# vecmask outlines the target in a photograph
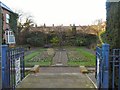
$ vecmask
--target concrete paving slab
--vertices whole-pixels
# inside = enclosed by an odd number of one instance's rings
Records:
[[[35,74],[31,74],[18,85],[17,88],[95,88],[93,84],[91,82],[87,77],[87,76],[81,73],[39,73]]]
[[[79,73],[80,72],[80,68],[78,67],[66,67],[58,66],[60,67],[57,66],[55,67],[40,67],[40,71],[38,72],[43,73]]]
[[[67,66],[67,60],[68,62],[67,53],[64,49],[64,51],[58,50],[60,51],[56,51],[54,58],[53,56],[52,66],[60,66],[57,64],[61,64],[61,66]]]

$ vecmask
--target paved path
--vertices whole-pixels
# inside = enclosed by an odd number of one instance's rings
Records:
[[[95,73],[89,73],[87,74],[88,76],[92,81],[95,85],[96,89],[97,87],[95,76]]]
[[[80,73],[80,71],[79,67],[40,67],[40,73]]]
[[[66,50],[56,50],[56,53],[53,59],[52,66],[55,66],[53,67],[40,67],[39,73],[35,74],[30,74],[16,87],[19,88],[73,88],[73,89],[74,90],[74,88],[93,88],[92,90],[96,90],[93,84],[88,77],[88,75],[80,73],[80,68],[78,67],[64,67],[62,66],[67,66],[67,59],[68,61]],[[89,76],[92,76],[92,74],[89,74]]]
[[[43,73],[39,74],[32,74],[27,77],[27,78],[23,80],[23,82],[19,84],[18,88],[94,88],[93,84],[91,82],[86,76],[81,74],[82,73]]]
[[[57,50],[54,57],[53,58],[52,66],[67,66],[67,60],[68,60],[66,51],[64,50]]]
[[[36,74],[30,74],[26,77],[27,78],[23,80],[22,83],[21,83],[16,87],[19,88],[93,88],[93,90],[96,88],[94,86],[85,74],[80,73],[79,68],[80,67],[42,67],[41,69],[40,67],[40,72]]]

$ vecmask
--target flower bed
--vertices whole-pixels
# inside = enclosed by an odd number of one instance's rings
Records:
[[[91,54],[91,53],[83,49],[77,47],[74,51],[69,51],[67,52],[68,58],[68,65],[71,66],[77,66],[81,65],[86,66],[95,66],[95,55]]]
[[[40,54],[38,54],[34,57],[28,60],[27,59],[26,66],[26,67],[30,67],[36,65],[37,64],[41,66],[50,66],[52,61],[52,59],[54,55],[54,50],[52,49],[46,49],[48,50],[43,50],[40,52],[38,53]]]

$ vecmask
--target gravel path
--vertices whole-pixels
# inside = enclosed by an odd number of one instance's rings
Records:
[[[52,66],[67,66],[67,60],[68,62],[67,53],[65,50],[57,50],[54,57],[53,56]]]

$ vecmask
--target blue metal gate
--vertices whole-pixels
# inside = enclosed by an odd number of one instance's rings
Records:
[[[120,90],[120,49],[114,49],[111,51],[110,58],[109,57],[110,61],[109,59],[110,67],[110,71],[109,69],[110,75],[109,76],[111,84],[110,82],[110,88],[113,88],[113,90]]]
[[[25,74],[24,71],[24,52],[23,48],[13,48],[9,49],[7,45],[2,45],[2,89],[8,88],[12,89],[16,89],[15,88],[19,82],[23,79]]]
[[[99,88],[106,88],[107,90],[109,82],[109,77],[108,79],[109,74],[108,67],[109,69],[108,65],[109,67],[109,58],[108,60],[109,56],[109,45],[108,44],[104,44],[103,43],[102,48],[98,47],[96,49],[96,63],[97,61],[96,66],[96,72],[97,86]]]
[[[99,89],[103,89],[103,88],[107,89],[112,88],[114,90],[120,90],[120,49],[116,49],[110,50],[109,48],[109,44],[103,44],[101,48],[99,47],[96,48],[96,74],[97,86]]]

